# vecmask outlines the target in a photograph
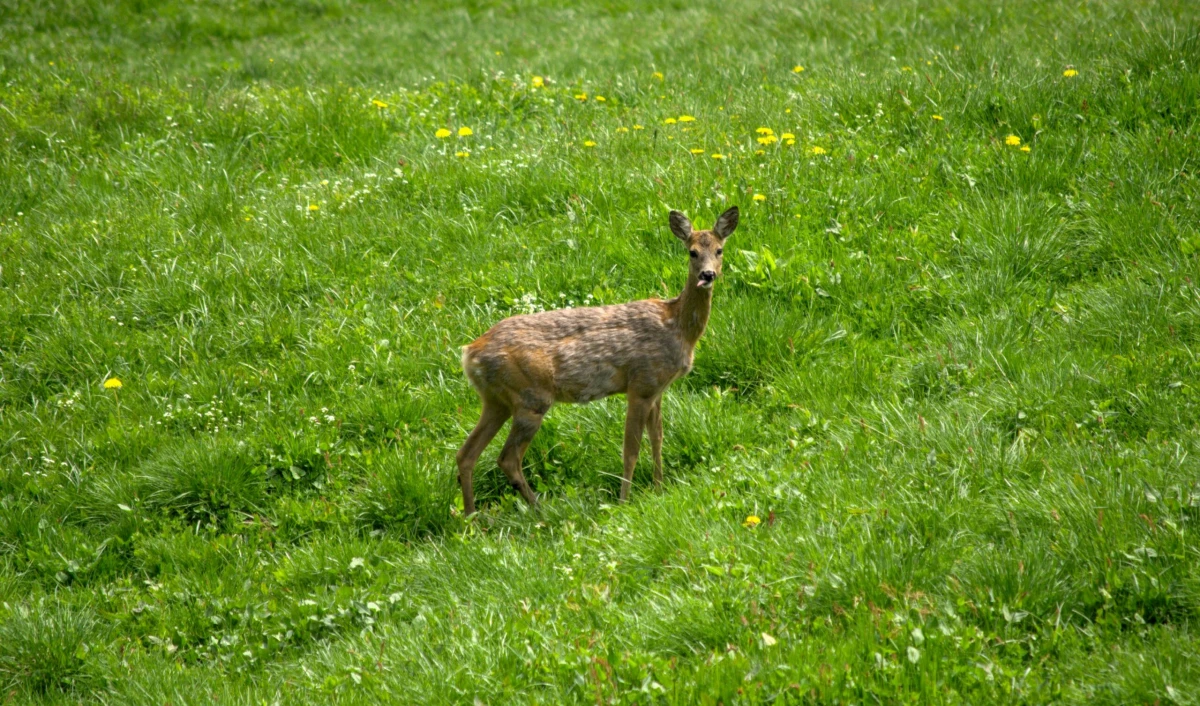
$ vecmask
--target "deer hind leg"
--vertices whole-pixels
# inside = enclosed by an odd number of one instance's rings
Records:
[[[479,420],[458,452],[456,458],[459,471],[458,477],[463,497],[465,515],[473,514],[475,510],[473,487],[473,471],[478,458],[511,414],[508,408],[495,402],[485,400]]]
[[[651,400],[631,395],[628,395],[623,452],[624,473],[621,484],[619,498],[621,502],[627,501],[640,448],[642,438],[652,405]]]
[[[654,470],[654,482],[656,486],[661,487],[663,478],[662,473],[662,444],[663,440],[662,413],[662,399],[661,395],[654,400],[649,414],[648,427],[648,434],[651,442]]]
[[[537,497],[530,487],[522,471],[522,463],[524,455],[531,441],[541,426],[545,413],[521,407],[513,413],[511,427],[500,456],[499,463],[509,482],[522,496],[530,506],[537,504]]]

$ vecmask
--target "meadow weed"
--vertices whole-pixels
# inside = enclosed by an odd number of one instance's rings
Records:
[[[0,679],[4,679],[4,690],[12,697],[24,698],[37,697],[53,692],[87,693],[96,676],[89,654],[93,648],[104,644],[103,631],[94,613],[85,608],[59,604],[52,600],[43,599],[33,603],[25,603],[6,607],[0,626]]]
[[[378,467],[373,467],[367,481],[367,485],[358,498],[358,515],[364,529],[373,532],[390,532],[399,538],[418,539],[441,533],[450,523],[450,512],[457,489],[453,483],[454,473],[445,465],[421,465],[408,458],[385,457],[380,459]]]
[[[198,442],[168,446],[139,468],[146,503],[157,509],[177,514],[190,522],[220,523],[237,515],[260,510],[265,496],[265,469],[250,456],[245,444],[226,437],[212,437]]]

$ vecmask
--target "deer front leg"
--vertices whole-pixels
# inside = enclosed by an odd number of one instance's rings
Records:
[[[463,497],[464,514],[468,516],[475,513],[473,486],[473,471],[478,458],[510,415],[508,409],[500,405],[485,401],[479,420],[458,452],[456,459],[459,471],[458,477]]]
[[[661,405],[662,399],[661,395],[654,400],[649,414],[648,433],[651,442],[654,470],[654,482],[657,487],[661,487],[663,478],[662,473],[662,450],[663,434]]]
[[[627,412],[625,427],[623,453],[624,473],[620,489],[619,499],[622,503],[627,501],[640,449],[641,440],[652,404],[650,400],[632,395],[628,395]]]

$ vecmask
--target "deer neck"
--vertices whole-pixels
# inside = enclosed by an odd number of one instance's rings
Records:
[[[690,347],[694,347],[704,331],[710,314],[712,297],[712,287],[703,288],[698,285],[698,278],[694,275],[690,275],[686,287],[678,298],[678,314],[677,319],[684,342]]]

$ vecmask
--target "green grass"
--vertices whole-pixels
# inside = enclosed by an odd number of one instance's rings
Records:
[[[1188,2],[841,3],[472,1],[468,3],[235,0],[0,0],[0,691],[7,702],[146,704],[241,703],[1198,703],[1200,696],[1200,403],[1200,183],[1200,7]],[[687,257],[665,226],[670,207],[704,225],[731,204],[743,209],[693,371],[664,398],[666,487],[655,492],[644,453],[630,504],[618,505],[623,400],[554,408],[526,458],[526,474],[545,502],[529,511],[506,484],[491,446],[476,471],[481,514],[467,522],[457,511],[454,453],[477,418],[478,400],[458,371],[459,347],[510,313],[673,294],[683,283]],[[759,126],[781,139],[760,146]]]

